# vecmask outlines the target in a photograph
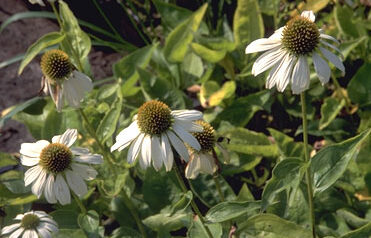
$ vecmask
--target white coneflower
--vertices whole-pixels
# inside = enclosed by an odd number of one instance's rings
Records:
[[[40,237],[45,238],[51,238],[53,233],[58,233],[58,226],[56,222],[47,214],[43,211],[33,211],[22,214],[19,214],[13,219],[20,222],[12,225],[6,226],[2,229],[0,235],[6,235],[10,238],[16,238],[20,237],[25,238],[36,238]]]
[[[25,143],[21,144],[21,163],[26,166],[34,166],[25,172],[24,182],[26,186],[32,183],[32,192],[39,198],[44,190],[45,199],[50,203],[54,203],[58,202],[63,205],[70,203],[71,199],[70,193],[70,189],[77,195],[81,197],[87,193],[87,186],[84,180],[90,180],[95,178],[97,174],[96,170],[85,164],[98,164],[102,163],[102,156],[97,154],[91,154],[88,149],[78,147],[70,148],[77,138],[77,129],[67,129],[63,135],[54,136],[51,143],[45,140],[40,140],[34,143]]]
[[[268,38],[259,39],[254,41],[247,46],[245,54],[269,50],[259,57],[253,65],[252,72],[255,76],[271,68],[272,68],[267,78],[266,85],[267,88],[277,87],[278,91],[282,92],[291,80],[291,88],[294,94],[299,94],[308,88],[310,83],[310,72],[307,58],[311,56],[315,70],[322,84],[328,83],[331,73],[327,62],[320,56],[319,51],[329,61],[335,65],[340,71],[345,72],[344,66],[342,62],[338,57],[323,46],[333,49],[341,54],[340,50],[336,47],[328,43],[326,40],[330,40],[339,43],[336,39],[323,33],[314,23],[315,17],[312,11],[304,11],[301,15],[292,19],[284,26],[275,31],[273,35]]]
[[[80,105],[80,103],[84,97],[86,92],[92,91],[93,85],[91,79],[86,75],[74,69],[74,67],[70,61],[68,55],[64,52],[60,50],[54,49],[47,52],[42,56],[41,63],[41,68],[43,73],[45,77],[44,82],[44,91],[49,91],[52,98],[56,105],[58,111],[61,111],[64,103],[64,97],[71,107],[78,108]]]
[[[172,145],[177,152],[184,160],[188,161],[189,157],[184,141],[192,147],[197,150],[201,149],[200,145],[190,132],[195,132],[202,131],[202,127],[192,122],[202,118],[202,113],[195,110],[179,110],[171,111],[167,105],[159,101],[153,100],[143,104],[138,110],[138,114],[134,116],[134,121],[131,125],[120,132],[116,138],[116,143],[111,147],[111,151],[118,150],[119,152],[131,144],[128,152],[127,159],[130,164],[134,162],[139,155],[139,162],[142,168],[147,168],[153,162],[154,169],[159,170],[164,163],[166,171],[170,171],[173,165],[173,153],[171,147]]]
[[[186,167],[185,172],[185,177],[189,179],[195,179],[199,173],[213,174],[217,171],[218,167],[216,163],[216,158],[213,158],[212,151],[216,145],[221,152],[222,152],[224,159],[227,163],[229,160],[229,156],[227,152],[220,144],[216,142],[215,132],[213,127],[209,123],[200,120],[195,122],[203,127],[203,132],[198,132],[192,133],[201,145],[201,151],[196,151],[189,147],[190,160]]]

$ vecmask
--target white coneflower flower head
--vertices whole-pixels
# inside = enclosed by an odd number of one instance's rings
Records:
[[[58,232],[58,228],[57,224],[49,215],[42,211],[32,211],[22,214],[18,214],[14,220],[19,221],[18,223],[12,225],[6,226],[1,230],[1,235],[7,235],[11,238],[16,238],[20,237],[25,238],[51,237],[51,234]]]
[[[255,76],[269,69],[271,69],[266,82],[266,87],[270,89],[276,86],[278,91],[283,92],[287,86],[291,81],[291,88],[294,94],[298,94],[309,88],[310,80],[310,71],[308,63],[308,57],[311,57],[314,65],[314,68],[322,84],[328,83],[331,72],[327,62],[321,56],[321,54],[336,67],[344,73],[345,69],[341,60],[334,54],[324,47],[330,48],[341,54],[340,50],[326,41],[329,40],[339,43],[336,39],[323,33],[314,22],[315,17],[312,11],[304,11],[301,15],[293,18],[283,27],[275,31],[273,35],[268,38],[259,39],[254,41],[248,45],[245,51],[246,54],[264,51],[267,51],[256,60],[251,71]]]
[[[202,113],[194,110],[180,110],[172,111],[164,102],[153,100],[143,104],[138,110],[138,114],[134,116],[134,121],[131,125],[120,132],[116,138],[115,144],[111,147],[111,151],[122,150],[130,145],[127,157],[128,163],[133,163],[139,156],[139,164],[144,169],[152,164],[157,171],[165,164],[166,171],[170,171],[173,165],[173,158],[172,146],[176,151],[184,160],[188,161],[189,157],[185,143],[197,150],[201,150],[201,146],[191,133],[193,132],[202,131],[202,127],[193,122],[202,118]]]
[[[58,111],[61,111],[64,103],[64,97],[71,107],[78,108],[80,105],[80,103],[84,97],[86,92],[92,91],[93,86],[92,82],[90,78],[84,74],[76,70],[70,61],[69,57],[66,53],[62,51],[57,49],[53,49],[45,53],[42,57],[40,65],[41,65],[41,69],[45,77],[44,89],[49,92],[52,98],[56,105]]]
[[[228,154],[220,144],[216,142],[216,137],[214,129],[210,124],[201,120],[196,121],[196,123],[203,127],[203,132],[196,132],[192,133],[197,140],[201,146],[201,150],[197,151],[189,147],[190,158],[189,162],[186,167],[185,174],[186,178],[191,179],[195,179],[199,173],[209,174],[213,174],[217,171],[218,167],[216,159],[213,155],[213,150],[216,145],[221,151],[225,160],[229,162],[229,158]]]
[[[81,197],[87,193],[87,186],[84,180],[90,180],[96,178],[97,172],[87,164],[98,164],[102,163],[102,155],[91,154],[88,149],[76,147],[70,148],[77,138],[77,129],[69,129],[62,135],[54,136],[51,143],[45,140],[40,140],[34,143],[23,143],[20,150],[21,158],[21,163],[26,166],[33,166],[26,171],[24,179],[26,187],[32,183],[32,191],[36,196],[40,197],[44,191],[45,199],[50,203],[54,203],[59,202],[63,205],[70,203],[70,189],[77,195]]]

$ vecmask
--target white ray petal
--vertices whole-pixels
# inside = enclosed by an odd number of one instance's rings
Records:
[[[51,234],[50,231],[49,231],[46,229],[37,229],[38,233],[40,234],[41,238],[51,238]]]
[[[292,70],[296,62],[297,58],[294,56],[287,55],[286,58],[287,59],[283,61],[283,65],[281,65],[281,70],[279,71],[278,72],[277,76],[278,78],[276,86],[277,86],[277,90],[280,92],[283,92],[287,86],[290,81],[292,73]]]
[[[187,120],[175,119],[173,125],[175,125],[183,127],[183,129],[189,132],[201,132],[203,131],[203,127],[200,125],[192,121]]]
[[[67,129],[62,135],[58,135],[53,137],[52,140],[53,143],[60,143],[65,145],[68,147],[69,147],[75,142],[77,138],[77,134],[78,134],[76,129]]]
[[[307,18],[311,21],[314,22],[315,20],[315,16],[313,12],[314,11],[303,11],[301,15],[303,17]]]
[[[175,135],[172,131],[168,130],[166,133],[170,142],[177,152],[181,158],[187,161],[189,160],[189,156],[188,151],[184,144],[182,140],[179,139],[177,135]]]
[[[161,148],[163,155],[164,153],[163,161],[165,165],[166,171],[170,171],[172,168],[174,160],[173,153],[170,142],[169,143],[168,137],[164,134],[162,134],[161,137]]]
[[[310,84],[310,75],[309,68],[307,60],[305,56],[300,56],[297,62],[294,67],[291,79],[292,86],[291,87],[293,94],[299,94],[308,88]]]
[[[98,174],[96,170],[87,165],[80,164],[74,163],[73,164],[72,162],[71,167],[74,173],[78,174],[80,176],[84,179],[86,180],[90,180],[94,179],[97,175]]]
[[[58,231],[58,227],[51,223],[46,222],[42,222],[42,224],[41,222],[39,226],[41,230],[42,229],[46,229],[52,232],[56,232]]]
[[[53,174],[49,174],[47,180],[46,179],[46,184],[44,190],[44,195],[48,203],[57,203],[56,197],[55,196],[54,185],[55,179]]]
[[[10,238],[17,238],[23,233],[24,229],[25,228],[21,227],[20,228],[14,231],[9,237]]]
[[[187,165],[185,171],[185,177],[189,179],[195,179],[198,175],[200,171],[201,165],[200,158],[197,153],[190,155],[190,160]]]
[[[81,155],[90,154],[89,149],[80,147],[72,147],[74,148],[70,148],[71,152],[75,155]]]
[[[172,116],[177,119],[188,120],[197,120],[202,119],[203,115],[202,112],[195,110],[173,110],[171,113]]]
[[[319,47],[319,48],[322,53],[331,63],[335,65],[335,67],[342,71],[344,74],[345,72],[345,68],[343,64],[339,58],[334,54],[326,49],[321,47]]]
[[[141,133],[132,143],[129,149],[127,156],[127,160],[129,164],[132,164],[134,162],[138,155],[140,150],[143,139],[145,135],[144,133]]]
[[[202,153],[200,153],[200,157],[201,169],[202,172],[208,174],[213,174],[215,171],[215,167],[216,169],[215,163],[210,155]]]
[[[20,154],[21,154],[28,157],[37,158],[39,157],[41,152],[44,148],[50,144],[48,141],[44,140],[40,140],[34,143],[22,143],[21,145]]]
[[[261,38],[262,39],[258,39],[252,42],[247,46],[245,50],[245,54],[253,53],[258,52],[269,50],[273,48],[281,45],[281,41],[277,39]]]
[[[73,160],[77,162],[87,163],[92,164],[99,164],[103,163],[103,159],[102,155],[96,154],[84,154],[86,155],[75,156]]]
[[[37,165],[29,169],[25,172],[24,180],[25,182],[25,186],[27,186],[35,181],[39,176],[42,171],[43,170],[41,166]]]
[[[11,224],[13,225],[6,226],[2,229],[0,234],[2,235],[13,232],[15,230],[19,228],[20,227],[20,223],[15,223],[17,224]]]
[[[149,135],[145,135],[145,137],[143,139],[141,151],[141,157],[144,167],[144,168],[148,168],[151,164],[151,136]]]
[[[31,189],[34,195],[35,194],[39,199],[41,195],[44,188],[46,184],[47,172],[43,169],[42,169],[37,179],[33,184]]]
[[[137,124],[137,121],[133,121],[128,127],[123,130],[117,135],[115,144],[111,147],[111,152],[117,149],[120,151],[127,147],[130,143],[138,137],[140,133],[141,133]]]
[[[173,127],[174,132],[185,142],[195,149],[198,150],[202,149],[199,143],[195,137],[191,134],[183,129],[182,127],[177,124],[174,124]]]
[[[161,169],[165,154],[164,155],[161,145],[159,136],[153,135],[151,139],[151,150],[153,165],[156,171],[160,170]]]
[[[79,175],[68,169],[66,171],[66,179],[69,186],[74,193],[80,198],[86,194],[88,190],[87,191],[87,186],[83,180]]]
[[[331,71],[326,61],[320,57],[317,53],[313,53],[312,57],[314,66],[316,72],[318,77],[323,85],[327,83],[329,80],[331,73]]]
[[[321,38],[325,39],[330,40],[338,44],[340,44],[340,42],[333,37],[326,34],[321,33],[320,35],[320,39]]]
[[[252,75],[256,76],[272,67],[283,58],[286,52],[279,46],[272,49],[268,51],[263,54],[254,62],[252,70]]]
[[[55,183],[54,184],[54,189],[56,197],[56,198],[60,203],[61,205],[65,205],[71,203],[70,191],[66,182],[62,175],[60,174],[61,173],[57,174]]]
[[[342,53],[336,46],[332,45],[325,41],[321,40],[320,41],[321,43],[333,49],[339,53],[342,59],[343,61],[344,59],[344,57]]]
[[[83,74],[75,70],[68,79],[63,82],[63,88],[65,97],[70,105],[71,106],[76,108],[80,106],[80,102],[82,101],[85,96],[85,93],[90,91],[93,87],[93,85],[90,78]]]
[[[275,30],[275,32],[267,39],[272,40],[281,41],[283,31],[285,27],[280,27],[279,29]]]

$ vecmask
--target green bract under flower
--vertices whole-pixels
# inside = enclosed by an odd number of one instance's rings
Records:
[[[40,220],[38,216],[33,214],[28,214],[24,216],[21,221],[21,227],[23,227],[25,229],[36,229],[40,222]]]
[[[137,116],[138,126],[141,132],[151,135],[158,135],[164,132],[169,129],[172,123],[171,109],[167,105],[159,101],[153,100],[143,104],[139,109]]]
[[[40,164],[42,167],[50,172],[55,173],[55,174],[63,171],[68,168],[71,163],[73,155],[71,151],[66,145],[58,143],[51,143],[42,150],[40,156]]]
[[[66,53],[60,50],[55,49],[47,52],[42,56],[41,63],[41,68],[44,75],[49,79],[55,81],[59,81],[63,80],[71,74],[73,68],[68,56]]]
[[[313,52],[319,43],[320,35],[318,28],[315,23],[311,21],[305,17],[299,16],[290,20],[286,25],[283,31],[282,38],[282,42],[284,47],[291,53],[297,56],[303,55],[307,55]]]
[[[203,131],[201,132],[192,133],[193,135],[197,140],[201,146],[201,151],[206,152],[208,152],[212,150],[215,144],[216,138],[215,140],[215,135],[214,128],[208,123],[204,121],[200,120],[199,120],[195,122],[203,127]]]

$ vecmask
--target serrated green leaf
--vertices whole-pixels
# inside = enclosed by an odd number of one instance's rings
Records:
[[[182,62],[186,54],[188,49],[188,45],[193,41],[194,34],[198,29],[208,6],[209,5],[205,4],[200,8],[187,19],[180,24],[170,33],[166,39],[164,50],[164,54],[167,59],[172,62]]]
[[[20,75],[23,71],[26,66],[31,62],[33,58],[39,54],[42,50],[50,46],[57,44],[62,41],[65,37],[66,36],[62,33],[58,32],[52,32],[46,34],[39,39],[28,48],[26,53],[21,63],[20,64],[18,71],[18,75]]]
[[[314,193],[317,194],[324,191],[336,182],[341,176],[344,172],[349,162],[354,156],[359,146],[370,134],[370,130],[366,130],[359,135],[347,140],[337,144],[331,145],[319,151],[311,160],[311,164],[310,166],[313,177]]]
[[[262,18],[257,0],[237,0],[237,8],[234,15],[233,23],[233,27],[234,39],[237,46],[242,46],[264,36],[264,26]]]
[[[345,104],[345,100],[343,98],[339,103],[337,99],[329,97],[324,100],[324,102],[321,107],[321,118],[319,122],[319,129],[322,130],[325,128],[334,120]]]

